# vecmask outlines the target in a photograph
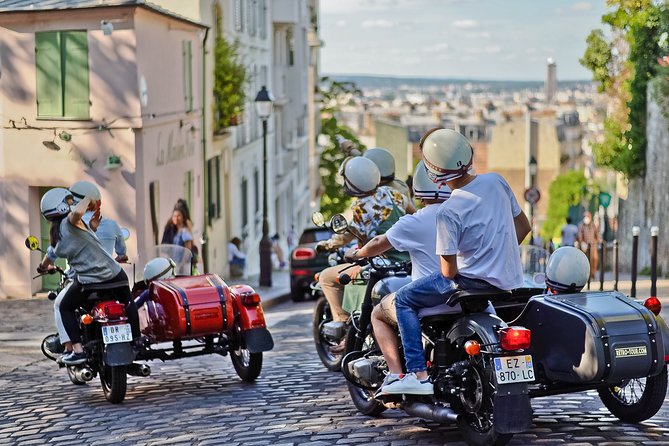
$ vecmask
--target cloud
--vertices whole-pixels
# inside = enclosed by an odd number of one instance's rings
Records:
[[[421,51],[427,53],[437,53],[445,51],[449,49],[449,45],[446,43],[438,43],[440,44],[430,45],[432,46],[423,47]]]
[[[490,33],[486,32],[471,32],[466,34],[466,37],[470,39],[474,39],[478,38],[483,39],[489,39],[492,37]]]
[[[472,54],[498,54],[502,52],[502,49],[500,45],[491,45],[486,47],[478,48],[470,48],[466,50],[467,53]]]
[[[366,20],[362,22],[362,28],[391,28],[396,26],[399,24],[396,22],[383,19],[377,19],[375,20]]]
[[[453,26],[458,29],[473,29],[478,27],[479,26],[479,22],[475,20],[469,19],[461,19],[463,20],[458,20],[454,22],[453,21]]]
[[[537,49],[535,48],[527,48],[526,50],[525,48],[525,53],[528,54],[533,54],[537,53]]]
[[[347,25],[347,21],[345,20],[339,20],[336,22],[336,26],[342,28],[340,27],[345,27]]]
[[[578,2],[571,5],[570,10],[575,11],[586,11],[591,9],[592,8],[592,4],[588,2]]]

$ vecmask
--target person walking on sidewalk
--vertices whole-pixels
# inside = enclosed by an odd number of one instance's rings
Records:
[[[583,220],[578,229],[578,240],[581,249],[588,257],[590,264],[590,278],[593,279],[597,270],[598,262],[598,246],[601,241],[601,237],[598,225],[593,220],[591,212],[586,211]]]

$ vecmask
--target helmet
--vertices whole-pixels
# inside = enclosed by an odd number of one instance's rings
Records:
[[[415,197],[420,199],[439,200],[444,201],[450,197],[451,191],[449,187],[443,183],[438,184],[432,181],[428,178],[427,169],[426,169],[423,161],[420,160],[416,167],[413,178],[413,184],[412,184]]]
[[[395,176],[395,161],[393,156],[387,149],[377,147],[366,150],[363,156],[373,161],[377,166],[380,172],[382,182],[388,182],[394,180]]]
[[[175,272],[176,264],[171,258],[159,257],[153,259],[146,264],[143,271],[143,276],[145,281],[148,282],[161,279],[167,279],[175,277]]]
[[[96,201],[101,201],[101,196],[100,191],[96,185],[90,182],[86,181],[78,181],[72,185],[69,189],[72,194],[75,204],[78,204],[83,198],[87,196]]]
[[[546,269],[546,283],[549,288],[555,291],[563,293],[578,292],[584,287],[587,282],[589,276],[590,270],[589,262],[587,256],[577,248],[569,246],[564,246],[556,250],[549,258]]]
[[[347,195],[359,197],[368,195],[376,190],[380,181],[380,173],[375,163],[367,158],[359,156],[355,157],[350,157],[345,160],[340,167],[339,174],[343,176],[344,180],[345,191]]]
[[[428,173],[429,178],[435,182],[443,182],[453,180],[459,178],[468,172],[472,166],[473,156],[473,150],[467,139],[461,133],[448,129],[439,129],[430,133],[425,139],[422,146],[423,157]]]
[[[71,198],[72,194],[67,189],[61,188],[53,188],[46,192],[43,196],[40,203],[40,209],[42,214],[48,221],[52,221],[58,218],[66,216],[70,211],[70,207],[67,202],[67,198]]]

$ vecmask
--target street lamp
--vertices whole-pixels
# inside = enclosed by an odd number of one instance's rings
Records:
[[[533,189],[535,188],[535,180],[537,172],[537,160],[531,155],[528,164],[530,176],[530,188]],[[530,202],[530,223],[533,229],[534,225],[534,202]]]
[[[273,104],[273,98],[264,85],[257,94],[255,100],[256,111],[259,117],[262,121],[263,137],[263,216],[262,237],[259,245],[260,263],[260,271],[259,286],[272,287],[272,266],[271,261],[272,243],[269,237],[269,230],[267,206],[268,199],[267,198],[267,121],[272,112]]]

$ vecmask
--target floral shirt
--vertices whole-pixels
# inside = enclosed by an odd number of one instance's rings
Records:
[[[393,209],[393,202],[403,213],[408,204],[408,199],[398,191],[385,186],[380,186],[375,193],[375,194],[357,199],[351,206],[353,213],[353,220],[350,225],[360,234],[363,234],[368,240],[377,235],[378,228],[390,215]]]

